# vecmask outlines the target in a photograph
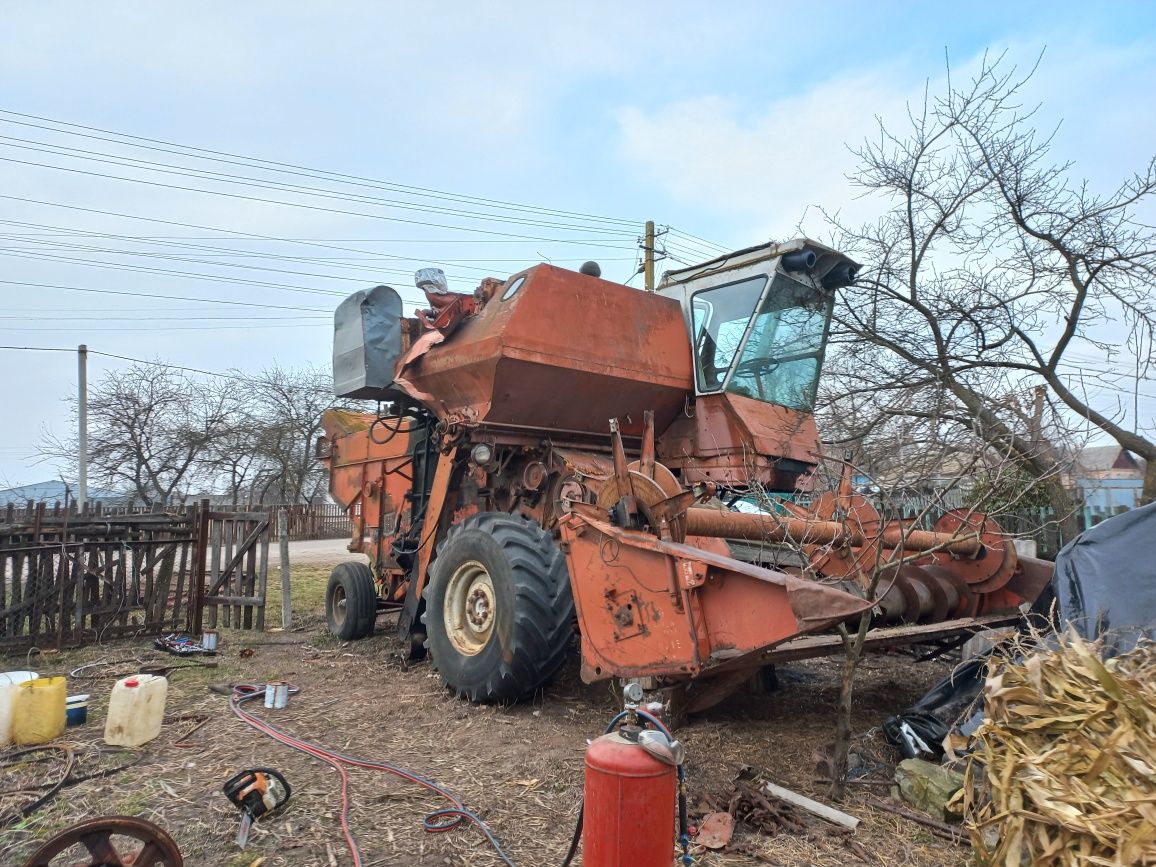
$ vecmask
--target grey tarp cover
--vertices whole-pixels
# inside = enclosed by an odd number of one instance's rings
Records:
[[[1069,622],[1086,638],[1095,638],[1108,633],[1105,639],[1116,653],[1127,652],[1140,637],[1156,638],[1156,502],[1113,517],[1087,530],[1062,549],[1057,556],[1053,585],[1062,621]]]

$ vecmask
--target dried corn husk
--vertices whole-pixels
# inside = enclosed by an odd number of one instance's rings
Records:
[[[1025,865],[1156,865],[1156,645],[1141,642],[1132,652],[1104,662],[1098,645],[1069,633],[1054,650],[1025,650],[1022,662],[994,663],[984,689],[987,719],[976,733],[976,748],[967,766],[967,783],[959,794],[974,848],[981,863],[1009,867]]]

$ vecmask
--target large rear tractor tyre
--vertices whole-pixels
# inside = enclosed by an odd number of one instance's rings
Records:
[[[366,564],[355,562],[345,562],[336,566],[331,573],[326,590],[326,615],[329,632],[342,640],[356,640],[372,634],[377,616],[377,594],[372,572]]]
[[[574,605],[564,556],[552,536],[535,523],[503,513],[484,513],[472,516],[451,529],[438,551],[425,591],[427,644],[433,663],[448,688],[473,702],[498,703],[517,701],[544,687],[562,668],[573,633]]]

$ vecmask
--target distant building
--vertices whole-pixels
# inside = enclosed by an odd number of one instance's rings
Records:
[[[1082,501],[1086,526],[1090,526],[1108,517],[1137,507],[1140,503],[1146,464],[1118,445],[1085,448],[1077,456],[1073,470],[1074,483]]]
[[[62,480],[51,480],[42,482],[0,490],[0,507],[10,503],[19,506],[37,502],[56,503],[74,502],[76,495],[76,486],[66,485]],[[87,495],[89,502],[99,502],[109,505],[120,505],[130,500],[132,496],[119,492],[89,488]]]

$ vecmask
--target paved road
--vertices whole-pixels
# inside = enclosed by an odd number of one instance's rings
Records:
[[[324,540],[290,541],[289,546],[290,564],[334,564],[346,561],[356,561],[367,562],[367,558],[361,554],[349,552],[347,548],[349,541],[348,538]],[[270,552],[275,556],[275,552]]]

